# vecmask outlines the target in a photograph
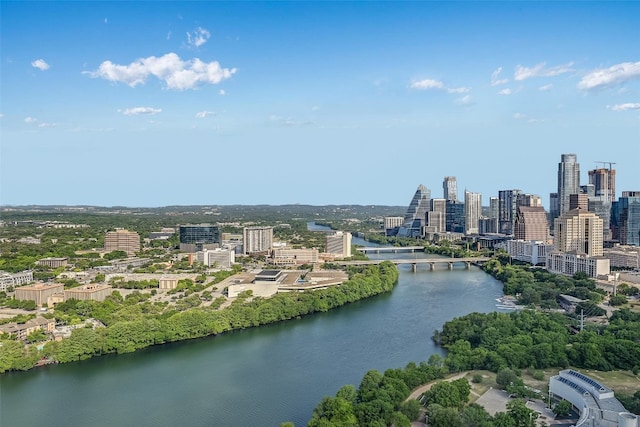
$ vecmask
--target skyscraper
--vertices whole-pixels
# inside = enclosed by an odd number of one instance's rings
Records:
[[[220,228],[216,225],[208,224],[186,224],[179,226],[179,236],[180,250],[187,252],[195,252],[202,251],[205,249],[213,249],[219,246],[221,242]]]
[[[570,252],[578,254],[585,254],[591,256],[602,256],[603,252],[603,220],[593,213],[580,209],[573,209],[562,215],[554,221],[555,225],[554,246],[557,251],[566,253]]]
[[[479,234],[479,221],[482,214],[482,210],[481,193],[477,193],[465,191],[465,202],[464,206],[465,218],[465,234]]]
[[[613,232],[613,238],[619,240],[622,245],[629,245],[640,246],[640,191],[623,191],[621,196],[618,201],[614,202],[611,211],[611,220]]]
[[[498,202],[498,232],[502,234],[509,235],[513,235],[513,227],[516,215],[516,210],[518,203],[518,196],[521,195],[521,190],[517,189],[512,190],[503,190],[499,191]]]
[[[398,233],[399,236],[406,237],[416,237],[421,235],[422,229],[426,221],[427,213],[430,209],[431,192],[428,188],[421,184],[420,183],[413,197],[405,215],[403,224]]]
[[[570,194],[578,194],[580,191],[580,169],[576,154],[561,154],[561,161],[558,165],[558,191],[557,191],[559,202],[559,215],[562,215],[570,210]]]
[[[445,231],[446,225],[446,199],[431,199],[431,208],[429,212],[427,212],[427,227],[429,232],[439,233]]]
[[[457,201],[457,182],[455,176],[445,176],[443,183],[443,198],[448,201]]]
[[[546,242],[549,236],[549,229],[545,209],[541,206],[518,206],[514,226],[514,238],[518,240],[537,241]]]

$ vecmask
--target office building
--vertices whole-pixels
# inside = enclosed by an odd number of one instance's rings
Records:
[[[514,238],[516,239],[530,241],[528,240],[547,242],[549,235],[549,230],[546,213],[543,207],[539,206],[518,206],[514,226]]]
[[[244,254],[266,254],[271,251],[273,244],[273,227],[261,226],[256,226],[252,227],[245,227],[243,230],[243,246]]]
[[[611,221],[611,216],[612,202],[605,197],[601,196],[595,196],[593,197],[589,197],[588,202],[588,208],[589,212],[592,212],[599,216],[603,221],[603,237],[604,241],[612,240]]]
[[[611,217],[611,226],[614,239],[618,240],[621,245],[627,245],[640,246],[640,191],[623,191],[621,196],[617,201],[612,204]]]
[[[559,197],[558,193],[550,193],[549,216],[550,221],[550,225],[553,226],[553,219],[557,218],[560,214],[559,213],[560,210]]]
[[[346,258],[351,257],[351,245],[352,237],[351,233],[347,232],[338,231],[338,232],[331,234],[326,235],[326,245],[325,252],[327,253],[336,255],[337,258]]]
[[[36,264],[41,266],[45,266],[51,268],[55,268],[67,266],[68,262],[68,258],[64,257],[47,257],[49,258],[44,258],[37,261]]]
[[[220,246],[221,238],[220,228],[216,225],[208,224],[188,224],[179,226],[179,234],[180,250],[186,252],[193,253],[207,249],[214,249]]]
[[[640,269],[640,247],[636,246],[615,246],[611,248],[603,248],[603,256],[610,260],[610,266],[636,270],[636,269]]]
[[[427,212],[427,218],[426,225],[423,232],[436,233],[440,233],[446,231],[446,199],[431,199],[430,211]]]
[[[464,233],[465,227],[465,214],[464,203],[457,201],[446,201],[446,231],[453,233]]]
[[[105,284],[90,284],[65,290],[64,291],[64,300],[66,301],[70,299],[81,300],[85,300],[102,301],[114,291],[112,286]]]
[[[62,293],[64,290],[64,285],[55,283],[50,284],[40,283],[24,286],[15,288],[15,298],[18,300],[28,300],[35,301],[36,305],[41,306],[47,303],[47,298],[52,295],[58,293]]]
[[[506,243],[508,253],[511,258],[530,263],[533,265],[546,265],[547,254],[553,252],[554,248],[553,244],[548,243],[545,241],[519,240],[507,240]]]
[[[454,202],[458,201],[457,196],[457,182],[455,176],[445,176],[443,183],[443,198],[447,201],[454,201]]]
[[[283,248],[281,249],[274,249],[272,254],[273,264],[281,266],[293,266],[303,264],[314,264],[318,262],[319,258],[319,253],[317,249],[299,249]]]
[[[602,230],[603,224],[602,219],[593,213],[579,209],[574,209],[562,215],[554,221],[555,226],[554,245],[557,251],[562,252],[571,252],[593,256],[602,256],[603,252],[603,235]]]
[[[588,202],[589,198],[587,194],[583,193],[577,193],[569,195],[569,210],[580,209],[584,211],[588,211]]]
[[[201,263],[209,267],[230,268],[235,262],[235,250],[217,248],[215,249],[206,249],[202,251],[198,251],[196,254],[196,260]]]
[[[515,189],[513,190],[503,190],[499,191],[498,200],[498,232],[507,235],[512,235],[516,214],[516,210],[518,203],[518,197],[521,193],[521,190]]]
[[[591,256],[579,253],[574,253],[557,252],[555,250],[547,255],[546,268],[549,272],[556,274],[560,274],[572,276],[581,271],[591,278],[596,278],[600,276],[607,276],[610,272],[610,260],[603,256]]]
[[[389,217],[383,217],[383,227],[385,231],[385,236],[392,236],[397,235],[398,230],[402,225],[404,221],[404,218],[399,216],[393,216]]]
[[[578,194],[580,191],[580,168],[576,154],[561,154],[561,161],[558,165],[558,179],[557,192],[559,200],[559,216],[569,211],[570,195],[573,194]]]
[[[479,222],[482,212],[481,193],[477,193],[465,191],[465,202],[464,206],[465,218],[465,235],[474,234],[479,234]]]
[[[138,233],[129,231],[121,228],[115,229],[117,230],[107,232],[105,236],[105,251],[109,252],[114,251],[122,251],[126,252],[128,256],[134,256],[136,252],[140,252],[140,237]]]
[[[402,237],[419,237],[422,232],[422,228],[426,222],[426,214],[430,209],[431,192],[428,188],[421,184],[420,183],[411,201],[404,218],[403,224],[398,231],[398,235]]]

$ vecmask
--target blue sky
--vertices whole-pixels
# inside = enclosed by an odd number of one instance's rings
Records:
[[[557,184],[557,166],[562,153],[577,153],[584,183],[588,182],[587,171],[610,161],[617,172],[617,192],[640,189],[640,2],[1,2],[0,7],[0,205],[71,204],[146,206],[201,204],[360,204],[407,205],[419,183],[431,188],[433,197],[442,197],[442,180],[445,175],[456,175],[460,199],[464,190],[483,193],[483,205],[500,190],[515,188],[542,196],[544,207]]]

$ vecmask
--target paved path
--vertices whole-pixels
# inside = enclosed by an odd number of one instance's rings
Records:
[[[418,387],[418,388],[414,389],[410,395],[406,400],[406,401],[410,400],[414,400],[419,398],[421,394],[429,390],[432,386],[434,384],[441,381],[453,381],[463,377],[468,373],[466,372],[462,372],[451,377],[443,379],[436,380]]]

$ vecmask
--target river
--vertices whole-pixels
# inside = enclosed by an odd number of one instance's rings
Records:
[[[445,354],[431,340],[432,333],[448,320],[474,311],[485,312],[496,310],[496,298],[502,297],[502,284],[475,267],[466,271],[462,265],[451,271],[442,266],[431,272],[425,264],[414,273],[409,266],[401,266],[398,284],[392,292],[327,312],[288,322],[202,339],[160,346],[125,355],[110,355],[81,362],[43,367],[27,371],[0,375],[0,427],[75,426],[234,426],[251,427],[278,426],[285,421],[293,421],[297,427],[305,426],[316,404],[326,395],[333,395],[344,384],[358,385],[363,375],[370,369],[384,370],[403,367],[409,362],[426,360],[434,353]],[[370,258],[425,257],[424,253],[371,255]],[[363,240],[354,238],[354,244],[367,244]]]

